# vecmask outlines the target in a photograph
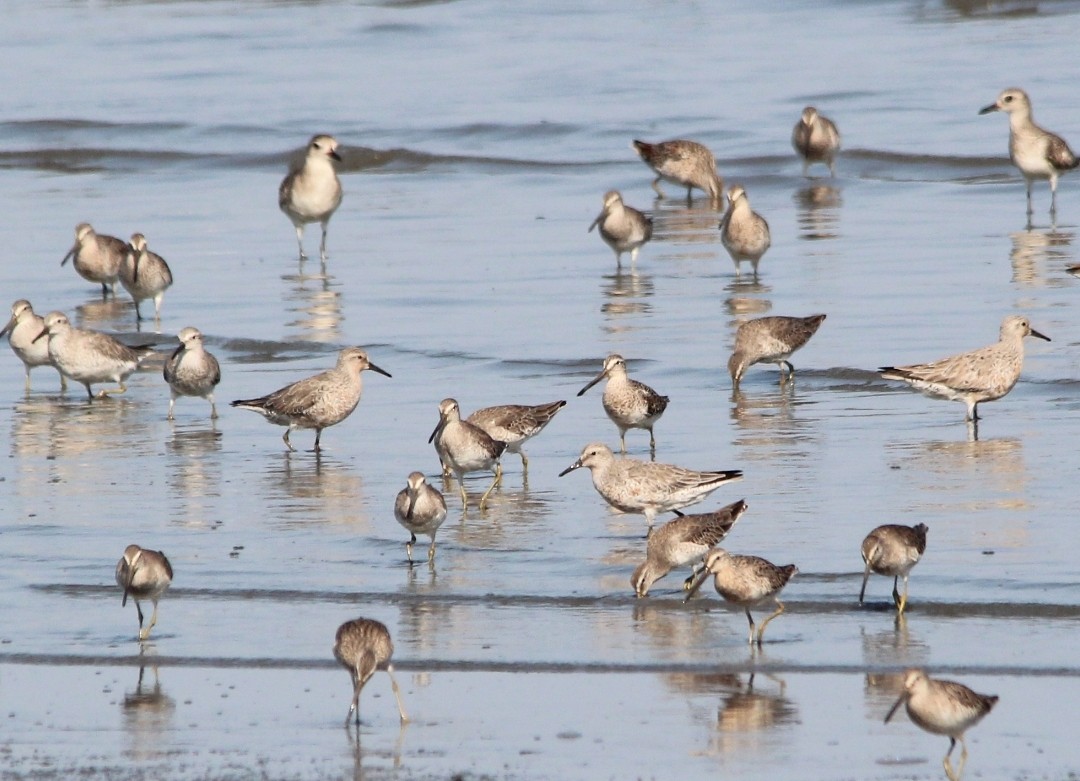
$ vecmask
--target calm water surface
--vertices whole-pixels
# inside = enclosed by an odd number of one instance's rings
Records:
[[[1025,226],[1023,183],[1006,159],[1007,120],[975,113],[1008,85],[1029,90],[1038,121],[1080,145],[1076,3],[895,3],[768,3],[721,9],[694,3],[40,3],[7,8],[0,58],[11,78],[0,114],[4,253],[0,283],[7,296],[169,352],[181,327],[198,326],[224,367],[216,423],[201,400],[181,399],[172,424],[158,357],[130,380],[126,396],[92,404],[39,368],[26,395],[21,364],[4,348],[0,357],[0,509],[0,754],[3,778],[448,778],[660,778],[722,773],[745,778],[939,778],[946,743],[901,719],[883,726],[902,668],[918,664],[1002,699],[970,737],[969,778],[1067,778],[1080,767],[1072,726],[1080,672],[1073,651],[1080,613],[1074,530],[1080,330],[1075,313],[1080,174],[1061,181],[1057,225],[1048,224],[1048,188],[1037,185],[1035,225]],[[762,652],[747,650],[745,618],[710,591],[687,607],[675,572],[635,601],[628,576],[644,554],[644,520],[610,513],[583,472],[556,478],[590,440],[617,442],[596,390],[574,396],[612,351],[627,356],[631,373],[673,399],[656,430],[658,459],[697,468],[743,468],[745,479],[714,494],[705,509],[745,497],[751,507],[726,544],[800,569]],[[528,477],[513,455],[485,514],[462,511],[453,486],[434,570],[408,567],[391,503],[411,470],[438,473],[428,438],[446,395],[464,408],[568,399],[569,404],[531,445]],[[682,136],[705,142],[773,228],[759,280],[737,279],[706,201],[658,200],[629,142]],[[1030,341],[1023,378],[1007,399],[985,406],[977,440],[963,423],[963,406],[931,400],[876,378],[876,366],[927,360],[994,342],[1002,317],[1023,312],[1053,343]],[[285,453],[280,430],[226,402],[262,394],[331,365],[339,348],[359,343],[393,378],[366,373],[363,402],[348,421],[326,432],[318,459],[307,431],[293,437],[301,452]],[[125,239],[138,230],[175,271],[160,323],[137,323],[126,295],[107,301],[61,262],[79,221]],[[345,200],[329,226],[329,262],[297,263],[292,228],[275,204],[287,163],[316,131],[335,134],[343,146]],[[367,686],[359,741],[339,727],[352,692],[329,652],[337,625],[360,614],[388,623],[412,724],[400,731],[385,675]],[[753,367],[734,396],[725,369],[735,327],[752,316],[829,314],[815,340],[794,358],[799,380],[781,390],[775,368]],[[862,536],[884,521],[930,526],[928,553],[912,574],[910,618],[897,626],[887,606],[890,583],[875,577],[858,609]],[[138,646],[134,610],[122,608],[111,570],[128,542],[165,550],[177,571],[151,642]],[[609,188],[654,217],[656,234],[631,274],[587,228]],[[845,137],[837,178],[804,179],[787,139],[806,103],[835,118]],[[649,457],[644,432],[627,435],[633,456]],[[466,481],[474,502],[487,482]]]

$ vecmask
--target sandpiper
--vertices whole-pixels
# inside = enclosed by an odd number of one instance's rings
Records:
[[[625,252],[630,252],[631,268],[635,266],[640,247],[652,238],[653,224],[651,219],[638,210],[624,204],[621,194],[617,191],[611,190],[604,195],[603,209],[590,226],[589,233],[598,226],[601,237],[615,253],[617,258],[617,265],[621,268],[621,255]]]
[[[279,206],[294,225],[298,242],[300,261],[307,258],[303,248],[303,235],[305,224],[315,222],[321,223],[322,235],[320,246],[320,258],[326,260],[326,239],[328,222],[342,200],[342,187],[332,161],[342,161],[338,151],[338,142],[330,135],[316,135],[309,142],[305,158],[299,167],[290,171],[279,186]]]
[[[637,597],[646,597],[653,583],[667,575],[673,569],[688,565],[694,565],[691,574],[684,583],[684,588],[688,589],[695,579],[707,553],[724,539],[748,507],[746,500],[740,500],[713,512],[681,516],[664,524],[648,537],[646,560],[635,569],[630,581]]]
[[[780,384],[794,377],[794,368],[788,360],[792,354],[806,344],[827,317],[824,313],[805,317],[771,316],[752,319],[740,325],[736,332],[734,350],[728,361],[728,368],[734,386],[738,386],[746,369],[755,363],[775,363],[780,366]]]
[[[632,142],[633,147],[647,165],[658,174],[651,185],[661,198],[666,197],[659,185],[661,179],[687,188],[687,201],[691,200],[692,189],[696,187],[704,191],[715,204],[720,202],[722,195],[722,181],[717,171],[715,159],[711,151],[701,143],[689,140],[675,139],[654,144],[638,140]]]
[[[407,486],[397,494],[394,507],[395,518],[411,535],[410,541],[406,543],[406,551],[410,563],[412,563],[412,547],[416,542],[416,534],[424,534],[429,536],[431,541],[427,557],[429,562],[433,562],[435,555],[435,540],[436,532],[447,516],[447,506],[444,498],[439,491],[427,483],[425,476],[422,472],[414,471],[407,477]]]
[[[96,233],[90,223],[79,223],[75,229],[75,243],[62,260],[61,265],[65,265],[68,260],[73,258],[73,264],[78,274],[88,281],[101,283],[103,297],[111,291],[115,296],[115,286],[119,276],[120,267],[129,249],[129,244],[115,237]]]
[[[540,433],[566,404],[566,400],[559,400],[554,402],[532,406],[524,405],[501,405],[484,408],[475,411],[467,417],[466,421],[482,429],[494,440],[506,443],[506,451],[518,454],[521,458],[524,471],[528,469],[528,459],[522,448],[526,441]]]
[[[202,397],[211,403],[211,418],[215,420],[218,416],[213,393],[221,378],[220,367],[214,355],[205,350],[203,335],[199,330],[193,327],[184,327],[177,336],[181,344],[164,363],[163,376],[170,388],[170,399],[167,420],[174,420],[174,405],[178,396],[191,396]]]
[[[390,378],[389,373],[369,361],[365,351],[358,347],[349,347],[340,351],[334,368],[288,385],[268,395],[253,399],[232,401],[230,405],[261,413],[271,424],[288,426],[282,438],[290,451],[295,451],[288,438],[293,429],[316,429],[314,452],[321,452],[321,434],[324,429],[341,422],[351,414],[360,401],[362,389],[361,371],[369,369]]]
[[[55,310],[44,317],[44,328],[34,340],[43,340],[47,334],[50,360],[64,376],[84,385],[91,401],[94,397],[91,384],[109,381],[117,383],[119,387],[114,389],[101,389],[98,394],[99,398],[127,392],[125,380],[138,368],[140,361],[154,349],[149,345],[129,347],[108,334],[93,330],[76,328],[71,325],[66,315]]]
[[[698,503],[722,485],[741,478],[741,470],[707,471],[695,471],[677,466],[628,458],[616,458],[610,448],[600,443],[587,444],[578,459],[560,473],[560,477],[584,466],[590,470],[594,488],[608,504],[623,512],[644,514],[650,531],[657,513],[673,511]]]
[[[978,420],[977,406],[980,402],[997,400],[1009,393],[1019,379],[1024,357],[1023,338],[1030,335],[1047,341],[1051,339],[1031,328],[1027,317],[1011,315],[1004,318],[1000,330],[999,342],[973,351],[945,358],[931,363],[894,367],[883,367],[878,370],[884,379],[901,380],[930,396],[964,402],[966,406],[966,421]]]
[[[126,602],[129,596],[135,601],[140,628],[138,637],[140,641],[146,640],[157,622],[158,602],[162,594],[171,586],[173,571],[170,563],[163,552],[144,549],[134,543],[126,547],[122,558],[118,561],[115,572],[116,583],[123,589],[122,606],[126,606]],[[143,627],[144,619],[139,600],[151,599],[154,609],[148,626]]]
[[[721,548],[716,548],[706,557],[704,570],[690,587],[686,599],[690,599],[710,575],[714,575],[714,584],[717,591],[726,601],[744,608],[749,624],[749,642],[761,646],[764,632],[769,622],[784,612],[784,606],[777,596],[799,569],[793,564],[777,566],[761,557],[733,554]],[[763,622],[755,636],[755,624],[749,608],[770,600],[774,602],[777,609]]]
[[[1052,196],[1050,214],[1053,220],[1056,216],[1056,191],[1058,178],[1061,174],[1078,167],[1080,160],[1061,137],[1042,128],[1033,121],[1031,105],[1028,95],[1020,88],[1010,88],[1003,91],[994,103],[982,108],[979,115],[1001,110],[1008,114],[1010,127],[1009,146],[1010,159],[1026,179],[1027,215],[1030,224],[1032,213],[1032,184],[1037,179],[1048,179]]]
[[[602,405],[609,418],[619,428],[621,452],[626,453],[625,432],[632,428],[648,430],[650,437],[650,450],[655,451],[654,425],[664,413],[669,402],[669,397],[661,395],[644,383],[628,378],[625,359],[620,355],[611,353],[604,361],[602,371],[577,393],[579,397],[603,379],[607,379],[602,398]]]
[[[337,629],[333,651],[335,658],[349,671],[353,686],[353,697],[345,721],[346,728],[355,713],[355,724],[360,725],[359,700],[363,687],[377,670],[385,670],[390,677],[402,724],[408,721],[403,705],[398,685],[394,677],[392,664],[393,644],[388,630],[385,625],[372,619],[359,618],[344,623]]]
[[[794,126],[792,136],[792,145],[803,161],[803,175],[806,176],[810,165],[816,162],[825,163],[829,168],[831,176],[835,176],[835,156],[841,146],[841,136],[834,122],[819,113],[815,107],[807,106],[803,109],[800,119]]]
[[[17,357],[24,363],[25,373],[25,389],[28,393],[31,388],[31,369],[38,366],[53,366],[48,351],[48,341],[35,339],[44,331],[44,318],[34,313],[31,303],[24,299],[18,299],[11,306],[11,318],[0,332],[0,337],[7,336],[9,345]],[[66,389],[66,378],[59,371],[62,391]]]
[[[720,223],[721,241],[734,262],[737,276],[741,274],[741,261],[750,261],[755,279],[757,277],[759,261],[768,249],[771,243],[770,231],[766,220],[752,210],[743,187],[735,184],[728,191],[729,206]]]
[[[445,398],[439,404],[440,420],[427,441],[434,444],[442,462],[451,469],[458,479],[463,508],[467,507],[467,497],[463,481],[465,474],[477,471],[492,471],[496,477],[481,497],[479,508],[483,510],[488,496],[501,480],[502,470],[500,459],[507,443],[494,439],[478,426],[461,419],[459,403],[453,398]]]
[[[137,233],[132,235],[129,248],[120,267],[119,278],[122,285],[131,296],[135,304],[137,320],[141,320],[140,301],[152,298],[155,306],[155,319],[159,321],[161,303],[165,290],[173,284],[173,278],[169,266],[161,256],[147,249],[147,243],[143,234]]]
[[[950,747],[943,760],[943,766],[950,781],[958,781],[963,771],[968,753],[963,734],[990,712],[999,699],[997,695],[982,695],[959,683],[946,680],[932,679],[921,669],[910,669],[905,672],[904,691],[883,720],[888,723],[901,704],[905,704],[908,715],[915,724],[924,730],[933,734],[945,735],[950,738]],[[949,760],[958,739],[963,747],[958,767],[953,768]]]
[[[870,532],[862,542],[861,553],[865,567],[858,603],[863,604],[866,585],[871,572],[894,577],[894,586],[892,594],[898,613],[902,615],[907,604],[909,572],[918,562],[925,551],[928,527],[921,523],[913,527],[895,524],[888,524],[879,526]],[[898,580],[901,576],[904,581],[905,587],[902,597],[898,592]]]

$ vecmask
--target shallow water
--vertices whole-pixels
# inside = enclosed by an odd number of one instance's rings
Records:
[[[1078,3],[763,4],[721,12],[696,4],[379,4],[44,3],[12,11],[0,55],[21,78],[8,86],[1,115],[5,253],[0,289],[84,324],[171,349],[181,327],[198,326],[224,367],[216,424],[201,400],[182,399],[171,424],[158,360],[130,380],[127,395],[93,405],[40,368],[25,395],[21,365],[5,348],[0,359],[0,421],[9,454],[0,464],[0,714],[4,778],[323,778],[358,777],[657,778],[719,771],[746,778],[936,778],[947,743],[905,722],[882,724],[903,667],[920,665],[1002,699],[970,736],[969,777],[1067,778],[1080,764],[1070,720],[1080,670],[1071,651],[1080,611],[1074,555],[1077,328],[1073,311],[1080,177],[1062,179],[1056,227],[1047,224],[1048,188],[1036,186],[1034,227],[1025,229],[1023,183],[1007,161],[1005,117],[976,115],[1005,85],[1024,85],[1040,122],[1080,145],[1080,115],[1070,100]],[[746,478],[709,498],[706,509],[744,497],[751,505],[726,545],[800,567],[760,654],[747,650],[745,617],[712,593],[683,606],[678,572],[635,601],[628,580],[644,551],[644,520],[610,513],[581,472],[556,478],[589,440],[617,443],[596,389],[576,397],[610,351],[626,355],[631,373],[673,399],[657,428],[657,459],[698,468],[743,468]],[[446,395],[468,410],[496,403],[570,402],[530,445],[527,481],[514,455],[487,511],[464,514],[453,486],[434,571],[407,565],[391,502],[411,470],[438,471],[428,438]],[[629,141],[677,136],[708,143],[727,182],[741,182],[774,233],[758,282],[736,278],[705,200],[657,199]],[[987,406],[975,441],[958,405],[931,400],[876,378],[876,366],[928,360],[993,342],[1003,315],[1021,311],[1054,342],[1029,341],[1023,379],[1006,399]],[[280,429],[228,405],[326,368],[344,345],[360,344],[393,378],[368,373],[357,413],[323,435],[324,453],[285,453]],[[124,294],[108,302],[60,261],[80,220],[124,239],[139,230],[175,271],[160,323],[137,324]],[[314,132],[332,132],[343,145],[345,201],[330,223],[328,263],[297,263],[292,229],[274,202],[288,160]],[[339,727],[351,692],[329,652],[336,626],[360,614],[388,623],[412,724],[400,733],[385,675],[367,686],[360,746]],[[751,316],[822,312],[829,318],[795,362],[799,379],[781,390],[774,367],[752,367],[735,397],[724,369],[736,325]],[[930,526],[928,553],[912,574],[910,618],[894,624],[884,577],[870,581],[868,608],[857,609],[862,536],[884,521]],[[111,570],[129,541],[166,551],[177,573],[151,642],[138,647],[134,611],[122,608]],[[587,229],[609,188],[653,215],[657,227],[633,274]],[[787,140],[801,107],[812,101],[840,124],[846,146],[835,178],[804,179]],[[648,457],[645,433],[628,434],[631,455]],[[473,502],[488,484],[479,476],[466,481]]]

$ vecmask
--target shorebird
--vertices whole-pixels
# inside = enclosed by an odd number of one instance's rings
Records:
[[[578,459],[560,473],[561,477],[583,466],[590,470],[594,488],[608,504],[623,512],[644,514],[650,531],[657,514],[677,510],[700,502],[720,486],[741,478],[741,470],[698,471],[667,464],[615,457],[610,448],[600,443],[587,444]]]
[[[155,320],[160,319],[160,307],[165,290],[173,284],[173,278],[169,266],[161,256],[147,249],[147,243],[143,233],[132,234],[130,245],[119,270],[119,278],[122,285],[131,296],[135,304],[137,320],[141,320],[140,301],[152,298],[155,306]]]
[[[841,136],[835,124],[829,119],[818,113],[816,107],[808,106],[803,109],[799,122],[795,124],[792,134],[792,145],[803,161],[803,175],[806,176],[810,165],[816,162],[825,163],[829,168],[831,176],[835,176],[835,156],[841,146]]]
[[[1009,144],[1010,161],[1020,170],[1025,179],[1027,199],[1027,216],[1030,225],[1032,213],[1032,184],[1037,179],[1048,179],[1052,196],[1050,214],[1053,220],[1056,216],[1056,191],[1058,178],[1061,174],[1078,167],[1080,160],[1061,137],[1042,128],[1034,123],[1029,96],[1020,88],[1011,88],[1003,91],[994,103],[984,107],[979,111],[980,115],[1002,110],[1008,114],[1010,127]]]
[[[686,597],[687,601],[695,594],[710,574],[714,575],[714,584],[717,591],[725,600],[744,609],[749,622],[749,642],[761,646],[764,632],[769,622],[784,612],[784,607],[777,596],[799,569],[793,564],[777,566],[760,557],[732,554],[721,548],[716,548],[706,557],[704,570],[691,585]],[[763,622],[755,636],[755,623],[749,609],[769,600],[774,602],[777,609]]]
[[[928,527],[921,523],[913,527],[891,524],[881,525],[871,531],[863,541],[861,547],[861,554],[865,564],[865,569],[858,603],[863,604],[866,585],[871,572],[894,577],[894,586],[892,595],[899,614],[903,614],[907,603],[909,573],[918,562],[925,551]],[[905,588],[902,597],[898,592],[898,580],[901,576],[904,580]]]
[[[973,351],[945,358],[931,363],[894,367],[882,367],[878,370],[883,378],[904,381],[927,395],[966,403],[966,421],[978,420],[977,405],[982,402],[997,400],[1009,393],[1019,379],[1024,357],[1023,338],[1030,335],[1047,341],[1051,339],[1031,328],[1027,318],[1016,314],[1005,317],[1000,328],[999,342]]]
[[[659,185],[661,179],[687,188],[687,201],[691,200],[692,189],[696,187],[704,191],[715,204],[721,200],[723,185],[718,173],[714,156],[708,148],[695,141],[677,139],[654,144],[638,140],[632,142],[633,147],[647,165],[658,174],[651,185],[661,198],[666,197]]]
[[[630,252],[631,268],[635,266],[640,247],[651,239],[653,230],[652,220],[640,211],[624,204],[621,194],[617,191],[611,190],[604,195],[602,210],[590,226],[589,233],[598,226],[601,237],[617,256],[617,265],[621,268],[621,255],[625,252]]]
[[[905,704],[908,715],[915,724],[924,730],[933,734],[945,735],[950,738],[950,747],[943,760],[943,766],[950,781],[958,781],[963,771],[968,753],[963,734],[990,712],[999,699],[997,695],[982,695],[957,682],[930,678],[923,670],[910,669],[905,672],[904,691],[883,720],[888,723],[901,704]],[[950,762],[950,757],[958,739],[962,747],[962,754],[958,767],[954,769]]]
[[[646,429],[650,435],[650,450],[655,451],[654,425],[664,413],[669,402],[669,397],[661,395],[644,383],[628,378],[625,359],[620,355],[611,353],[604,361],[602,371],[577,393],[579,397],[603,379],[607,379],[602,398],[602,405],[609,418],[619,428],[621,452],[626,453],[625,434],[630,428]]]
[[[770,316],[753,319],[741,324],[736,332],[734,350],[728,361],[728,367],[734,388],[738,386],[746,369],[755,363],[776,363],[780,368],[780,383],[794,378],[794,368],[788,360],[793,353],[805,345],[816,332],[826,317],[825,313],[804,317]]]
[[[177,336],[181,344],[164,363],[163,376],[170,388],[170,399],[167,420],[174,420],[174,405],[178,396],[193,396],[202,397],[211,403],[211,419],[218,418],[214,396],[214,391],[221,378],[219,363],[213,355],[204,349],[203,336],[199,330],[193,327],[184,327]]]
[[[711,513],[686,515],[665,523],[649,536],[647,544],[647,559],[635,569],[630,581],[637,597],[646,597],[653,583],[665,576],[673,569],[687,565],[693,565],[691,574],[684,583],[684,588],[688,589],[695,579],[707,553],[724,539],[749,506],[744,500],[740,500]]]
[[[395,518],[411,535],[411,540],[405,544],[409,562],[412,563],[412,547],[416,542],[418,533],[428,535],[431,541],[427,556],[429,563],[434,561],[436,532],[447,516],[447,508],[445,500],[441,493],[426,482],[425,474],[415,470],[407,477],[407,486],[397,494],[394,507]]]
[[[62,267],[72,257],[74,267],[78,274],[87,280],[101,284],[103,297],[111,291],[115,297],[115,286],[119,276],[120,266],[129,249],[129,245],[116,237],[96,233],[89,223],[79,223],[75,229],[75,243],[61,261]]]
[[[35,341],[48,337],[48,350],[51,361],[63,375],[84,385],[91,401],[94,397],[91,384],[109,381],[117,383],[119,387],[115,389],[101,389],[98,394],[99,398],[126,393],[125,381],[138,367],[142,359],[154,349],[149,345],[129,347],[108,334],[93,330],[76,328],[71,325],[66,315],[58,311],[52,311],[45,316],[43,330],[35,337]]]
[[[377,670],[385,670],[390,677],[402,724],[408,721],[402,702],[399,687],[394,677],[391,661],[393,646],[389,632],[385,625],[372,619],[360,618],[343,623],[337,630],[333,650],[334,657],[349,671],[353,686],[353,697],[345,721],[346,728],[355,713],[355,723],[359,727],[359,697],[364,686]]]
[[[0,337],[7,336],[9,345],[17,357],[25,364],[25,389],[28,393],[31,388],[31,369],[38,366],[54,366],[48,352],[48,342],[44,340],[39,341],[35,340],[44,330],[44,318],[34,313],[31,303],[24,299],[18,299],[11,306],[11,318],[0,332]],[[58,371],[61,383],[61,390],[67,390],[66,377]]]
[[[439,404],[440,419],[428,440],[429,444],[433,444],[443,464],[449,467],[458,479],[463,508],[467,507],[467,497],[463,481],[465,474],[477,471],[493,471],[495,479],[482,496],[479,505],[482,511],[490,492],[501,482],[502,470],[500,458],[507,446],[505,442],[494,439],[478,426],[461,419],[459,403],[453,398],[445,398]]]
[[[467,422],[479,427],[494,440],[506,443],[506,451],[518,454],[521,458],[524,471],[528,469],[528,459],[522,448],[526,441],[540,433],[566,404],[565,399],[535,406],[519,405],[502,405],[483,408],[475,411],[466,418]]]
[[[737,276],[741,274],[741,261],[750,261],[756,279],[759,261],[771,244],[770,230],[765,219],[751,209],[748,199],[742,186],[734,185],[728,191],[729,206],[720,223],[721,241],[734,262]]]
[[[320,246],[320,258],[326,260],[326,241],[328,222],[342,200],[342,187],[332,161],[342,161],[338,151],[338,142],[330,135],[316,135],[309,142],[305,158],[300,166],[290,171],[279,186],[279,206],[292,222],[296,230],[300,261],[307,258],[303,248],[303,235],[305,224],[315,222],[321,223],[322,235]]]
[[[172,566],[163,552],[144,549],[134,543],[126,547],[123,557],[118,561],[115,572],[116,583],[123,589],[122,606],[126,606],[126,602],[129,596],[135,601],[140,628],[138,637],[140,641],[146,640],[157,622],[158,602],[161,596],[171,585],[173,574]],[[139,600],[151,599],[154,609],[148,626],[143,627],[144,619]]]
[[[314,452],[321,452],[321,434],[324,429],[341,422],[351,414],[360,401],[362,389],[361,374],[366,368],[390,378],[389,373],[369,361],[367,354],[360,347],[349,347],[340,351],[335,368],[295,382],[265,396],[253,399],[232,401],[231,406],[247,409],[260,413],[271,423],[287,427],[282,439],[290,451],[295,451],[289,439],[292,429],[316,429]]]

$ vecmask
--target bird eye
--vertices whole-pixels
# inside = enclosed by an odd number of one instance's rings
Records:
[[[1014,96],[1008,95],[1004,97],[1003,102],[1008,103],[1012,101]]]

